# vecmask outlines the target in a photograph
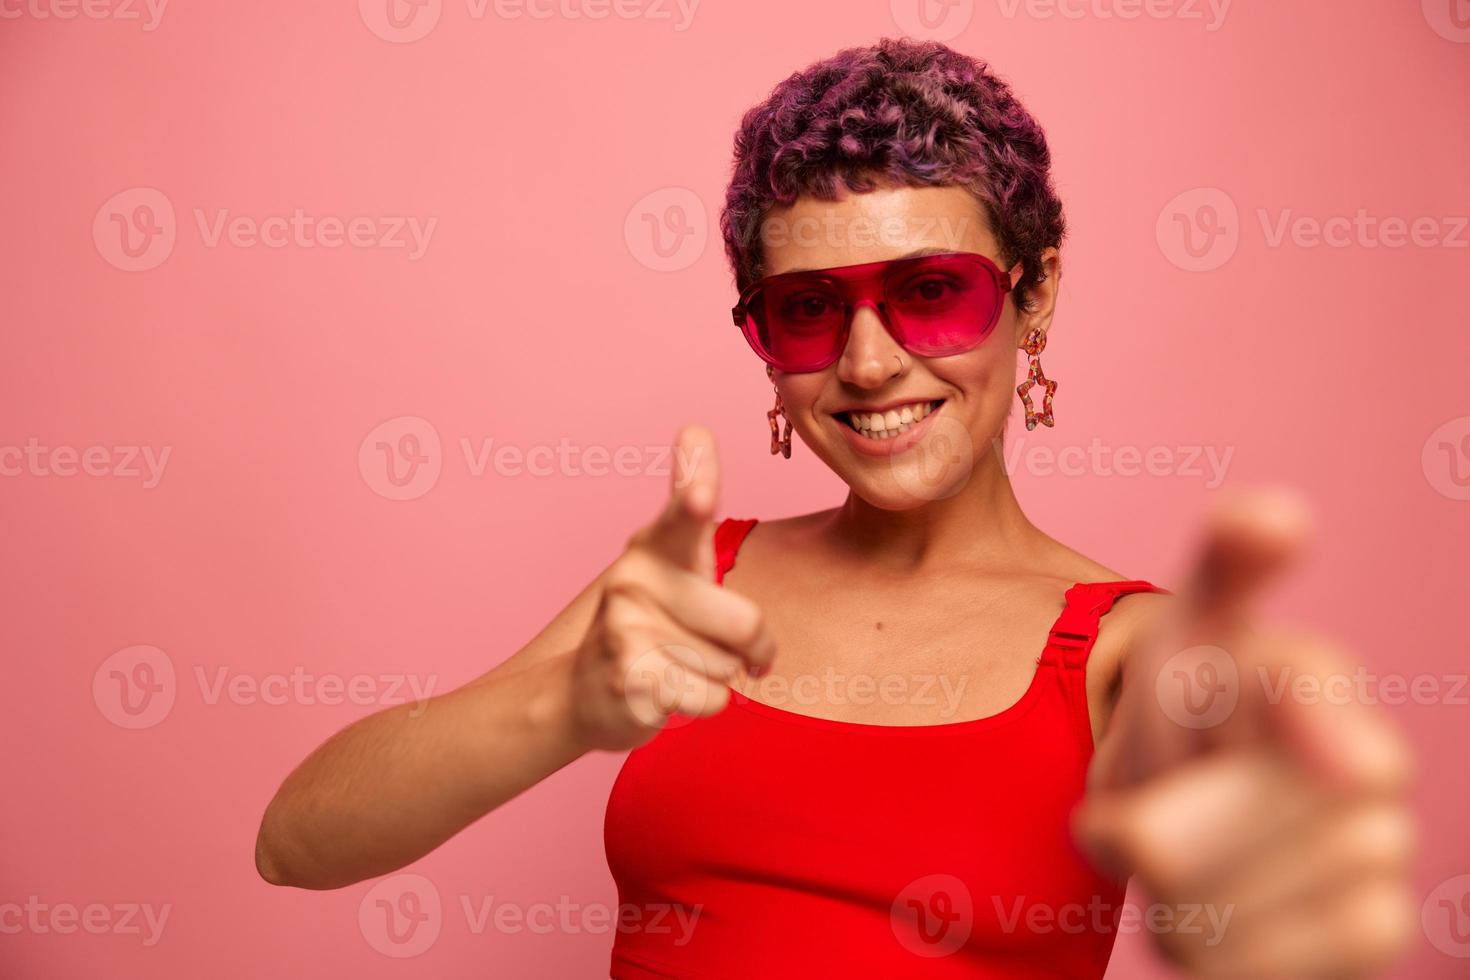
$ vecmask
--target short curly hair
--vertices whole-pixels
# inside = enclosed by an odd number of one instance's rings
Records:
[[[1062,206],[1050,179],[1051,156],[1042,128],[987,64],[939,43],[885,37],[872,45],[846,48],[780,82],[765,101],[747,111],[735,136],[733,172],[719,222],[738,290],[761,278],[763,262],[759,230],[770,208],[789,205],[802,195],[835,201],[841,186],[852,192],[867,192],[882,186],[962,186],[979,200],[1008,266],[1020,261],[1025,269],[1014,295],[1022,304],[1030,287],[1041,280],[1043,249],[1059,246],[1066,231]]]

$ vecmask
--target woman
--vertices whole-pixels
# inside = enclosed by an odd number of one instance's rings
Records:
[[[1029,427],[1053,425],[1053,384],[1040,365],[1057,301],[1064,225],[1043,131],[989,68],[940,44],[887,40],[842,52],[788,78],[742,120],[722,227],[740,295],[733,316],[773,380],[772,451],[789,455],[791,431],[850,487],[841,507],[785,520],[715,520],[718,480],[711,436],[695,426],[678,433],[676,482],[665,510],[522,651],[424,711],[399,706],[368,717],[330,739],[287,778],[261,823],[256,862],[269,882],[334,888],[402,867],[585,752],[632,750],[610,798],[605,837],[624,912],[613,951],[614,977],[874,976],[1101,977],[1118,930],[1146,927],[1169,957],[1202,976],[1341,976],[1372,972],[1401,948],[1414,919],[1406,881],[1412,834],[1404,799],[1407,762],[1399,740],[1364,708],[1271,694],[1269,676],[1331,678],[1343,669],[1321,642],[1250,624],[1249,600],[1298,543],[1302,520],[1287,498],[1244,496],[1216,515],[1194,572],[1175,596],[1109,569],[1048,537],[1025,517],[1012,492],[998,444],[1018,390]],[[1138,873],[1151,898],[1142,922],[1122,906],[1125,876]],[[1017,350],[1027,358],[1027,379],[1017,388]],[[656,915],[688,928],[653,928]]]

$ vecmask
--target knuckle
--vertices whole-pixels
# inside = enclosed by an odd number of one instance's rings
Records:
[[[625,589],[637,585],[645,575],[646,561],[642,552],[635,550],[628,550],[618,557],[609,569],[607,584],[609,588]]]
[[[1347,835],[1349,852],[1358,856],[1371,865],[1393,868],[1407,864],[1415,851],[1416,831],[1413,820],[1406,808],[1395,806],[1379,806],[1362,812],[1354,817]]]
[[[762,654],[770,644],[770,635],[764,611],[757,603],[745,597],[730,593],[731,597],[737,600],[731,608],[729,623],[729,634],[732,645],[743,652]]]
[[[1167,903],[1197,892],[1204,878],[1208,876],[1208,868],[1200,865],[1193,854],[1174,847],[1142,839],[1137,834],[1125,853],[1133,854],[1133,865],[1139,874],[1160,897],[1160,901]]]
[[[614,564],[614,572],[610,576],[610,585],[625,594],[647,597],[659,591],[665,578],[662,560],[646,552],[634,551],[623,554]]]
[[[1407,885],[1399,882],[1382,882],[1362,890],[1351,898],[1343,916],[1342,935],[1348,938],[1357,957],[1379,963],[1390,960],[1406,948],[1413,934],[1417,918],[1413,900]]]
[[[638,601],[627,592],[622,590],[609,593],[604,604],[602,618],[607,633],[616,640],[624,637],[638,628],[644,619]]]
[[[699,714],[703,716],[709,716],[720,712],[726,707],[730,699],[730,689],[722,684],[715,683],[706,685],[706,689],[701,699]]]
[[[652,525],[645,525],[636,529],[628,538],[625,544],[625,553],[637,551],[648,547],[653,538],[654,531]]]
[[[657,660],[649,646],[645,642],[630,635],[623,638],[615,660],[616,666],[614,673],[621,692],[626,694],[632,691],[652,690],[659,684],[661,672]]]
[[[731,634],[735,643],[743,649],[748,649],[758,645],[765,632],[764,616],[760,608],[750,601],[742,598],[732,615]]]

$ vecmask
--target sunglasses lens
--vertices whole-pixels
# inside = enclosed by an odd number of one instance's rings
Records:
[[[755,292],[747,304],[748,335],[753,343],[777,365],[788,371],[815,370],[830,363],[836,353],[845,326],[845,307],[842,295],[832,284],[821,280],[798,278],[770,282]]]
[[[753,348],[779,369],[791,372],[817,371],[829,366],[841,355],[846,336],[847,312],[865,302],[877,305],[891,334],[908,352],[927,357],[947,356],[970,350],[983,341],[996,326],[1005,298],[1005,275],[984,257],[969,253],[948,253],[832,269],[820,273],[797,273],[772,277],[754,289],[745,301],[744,331]]]
[[[996,323],[1004,297],[1001,286],[987,266],[966,256],[941,255],[921,259],[895,272],[885,287],[885,299],[892,326],[900,341],[907,349],[922,356],[943,356],[971,349],[984,339]]]

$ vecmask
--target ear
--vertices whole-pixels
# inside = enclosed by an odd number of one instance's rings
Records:
[[[1039,330],[1044,336],[1049,330],[1059,297],[1060,279],[1060,262],[1058,248],[1046,248],[1041,255],[1041,264],[1044,278],[1029,288],[1025,307],[1017,305],[1016,318],[1015,344],[1019,347],[1032,330]]]

